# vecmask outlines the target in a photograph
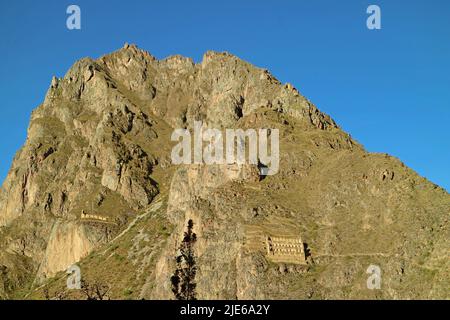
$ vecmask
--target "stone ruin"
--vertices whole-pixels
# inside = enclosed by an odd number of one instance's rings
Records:
[[[306,258],[303,241],[302,241],[301,237],[277,237],[267,236],[265,241],[266,245],[266,252],[268,259],[275,263],[306,264]]]
[[[103,222],[109,222],[109,219],[107,217],[99,215],[91,214],[86,213],[83,209],[81,216],[81,219],[84,220],[93,220]]]

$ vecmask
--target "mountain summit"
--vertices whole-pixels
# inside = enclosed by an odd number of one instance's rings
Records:
[[[449,298],[450,264],[448,257],[450,197],[446,191],[419,176],[397,159],[385,154],[369,153],[327,115],[321,112],[291,85],[281,83],[265,69],[258,68],[228,53],[206,52],[200,64],[179,55],[160,60],[133,45],[126,45],[120,50],[97,59],[84,58],[74,64],[63,78],[53,78],[43,103],[32,113],[26,143],[16,155],[0,194],[0,298],[52,298],[83,299],[88,291],[67,289],[65,269],[76,263],[79,267],[85,288],[89,284],[108,288],[108,297],[114,299],[172,299],[185,297],[203,299],[373,299]],[[266,128],[279,129],[280,160],[278,174],[260,177],[259,165],[215,164],[174,165],[171,160],[173,130],[178,128],[191,130],[197,120],[208,128],[244,130]],[[368,280],[373,265],[381,271],[379,288],[371,288]],[[179,289],[182,281],[191,284],[189,293]]]

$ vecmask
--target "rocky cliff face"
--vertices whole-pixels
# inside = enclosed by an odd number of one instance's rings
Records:
[[[160,61],[132,45],[125,45],[121,50],[95,60],[87,58],[77,61],[62,79],[53,78],[44,101],[32,114],[26,143],[16,156],[0,193],[0,298],[42,298],[42,288],[64,291],[64,270],[75,261],[80,265],[83,277],[109,284],[111,298],[174,298],[170,279],[175,269],[175,258],[189,219],[193,221],[197,240],[194,247],[197,272],[195,279],[197,299],[243,299],[266,298],[296,299],[309,298],[448,298],[450,264],[448,259],[450,198],[447,192],[420,177],[398,160],[387,155],[369,153],[289,84],[283,85],[266,70],[255,67],[227,53],[206,52],[201,63],[177,55]],[[173,145],[170,138],[174,128],[192,129],[195,120],[213,128],[276,128],[280,130],[280,169],[278,174],[261,178],[257,167],[250,165],[172,165],[170,156]],[[305,244],[308,265],[304,266],[270,262],[262,245],[266,235],[289,237],[300,235]],[[366,289],[367,269],[372,263],[381,267],[383,285],[379,291]],[[81,298],[79,291],[69,291],[68,297]]]

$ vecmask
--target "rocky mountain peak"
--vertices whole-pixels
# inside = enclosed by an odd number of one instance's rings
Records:
[[[365,287],[366,268],[371,264],[381,265],[387,290],[379,294],[391,298],[446,297],[448,285],[448,217],[450,202],[448,193],[420,177],[396,159],[387,155],[368,153],[330,118],[299,93],[293,85],[280,83],[269,71],[254,66],[226,52],[206,51],[201,62],[177,55],[160,60],[134,45],[126,44],[120,49],[97,59],[84,58],[76,62],[62,78],[53,77],[43,103],[32,113],[26,143],[17,154],[0,192],[0,291],[0,297],[9,297],[28,288],[27,297],[40,297],[41,285],[56,290],[65,290],[58,281],[47,282],[47,278],[60,275],[70,264],[79,263],[85,277],[109,283],[113,297],[120,298],[130,289],[134,298],[173,298],[170,280],[176,269],[177,251],[187,227],[196,234],[195,257],[198,270],[196,280],[198,298],[367,298],[375,295]],[[280,171],[274,176],[261,177],[256,165],[174,165],[171,160],[171,133],[178,128],[191,130],[197,120],[209,128],[280,129]],[[294,258],[272,257],[264,246],[268,238],[274,246],[302,242],[302,263],[296,264]]]

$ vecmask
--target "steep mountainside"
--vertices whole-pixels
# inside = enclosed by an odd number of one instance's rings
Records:
[[[449,229],[450,197],[446,191],[423,178],[389,155],[369,153],[289,84],[282,84],[268,72],[227,53],[206,52],[201,63],[177,55],[160,61],[133,45],[125,45],[122,49],[95,60],[88,58],[77,61],[62,79],[54,78],[43,103],[32,114],[26,143],[16,156],[0,192],[0,298],[84,298],[82,291],[66,289],[66,268],[77,261],[84,280],[108,285],[110,298],[174,299],[171,278],[177,268],[176,259],[189,220],[198,239],[194,244],[196,298],[201,299],[248,299],[391,298],[450,298]],[[255,165],[175,165],[171,163],[172,133],[175,128],[193,128],[194,121],[201,121],[209,128],[278,128],[280,132],[280,171],[274,175],[261,178]],[[306,254],[306,265],[275,262],[268,258],[264,243],[268,236],[283,238],[302,237]],[[370,264],[380,266],[382,274],[381,290],[368,290],[366,283]]]

